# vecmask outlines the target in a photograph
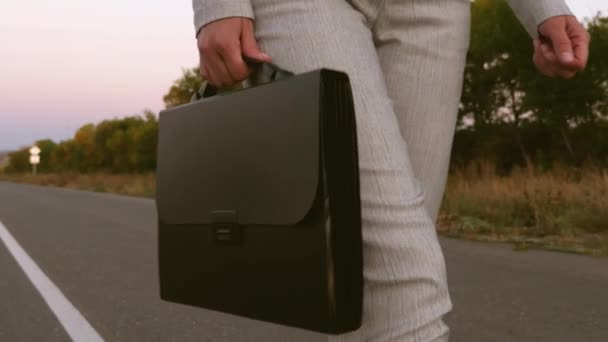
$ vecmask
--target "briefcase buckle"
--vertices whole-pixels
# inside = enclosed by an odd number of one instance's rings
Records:
[[[236,210],[217,210],[215,211],[211,211],[212,229],[215,241],[219,243],[235,244],[241,242],[242,236],[242,227],[238,223]]]
[[[231,244],[240,243],[242,234],[241,233],[241,228],[238,224],[232,223],[215,223],[213,229],[214,234],[216,242],[221,243],[227,243]]]

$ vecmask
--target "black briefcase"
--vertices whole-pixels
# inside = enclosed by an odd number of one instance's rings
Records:
[[[361,324],[363,288],[362,263],[362,247],[357,140],[353,101],[348,77],[345,73],[324,69],[277,79],[286,72],[264,63],[257,72],[271,82],[208,97],[160,113],[157,176],[157,190],[160,296],[164,300],[320,332],[335,334],[356,330]],[[212,96],[216,89],[207,87],[204,92]]]

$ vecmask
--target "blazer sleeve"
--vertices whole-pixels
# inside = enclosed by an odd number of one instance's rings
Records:
[[[507,0],[510,6],[518,18],[533,39],[538,37],[538,26],[547,19],[554,16],[565,15],[573,15],[566,3],[562,0]]]
[[[254,14],[250,0],[192,0],[194,15],[195,32],[197,36],[203,26],[213,21],[229,17],[245,17],[254,19]]]

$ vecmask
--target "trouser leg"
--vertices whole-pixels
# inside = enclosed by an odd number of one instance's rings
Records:
[[[364,304],[363,325],[358,331],[327,339],[334,341],[431,341],[447,335],[447,329],[440,319],[451,307],[447,286],[444,261],[433,223],[424,205],[423,187],[414,174],[398,119],[388,92],[372,34],[367,25],[370,19],[343,0],[252,0],[256,19],[256,33],[263,50],[269,53],[278,66],[299,73],[323,67],[345,71],[349,74],[354,96],[358,133],[364,252]]]
[[[432,219],[436,220],[445,188],[462,87],[464,69],[469,40],[470,14],[470,0],[385,0],[374,23],[373,34],[379,58],[384,74],[389,96],[392,100],[402,134],[407,143],[408,150],[414,173],[422,182],[425,193],[425,205]]]

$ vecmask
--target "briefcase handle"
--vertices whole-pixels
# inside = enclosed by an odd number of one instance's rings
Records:
[[[249,60],[245,60],[253,69],[253,70],[249,78],[241,83],[242,87],[245,88],[255,85],[259,85],[295,75],[291,72],[283,69],[274,64],[265,62],[263,63],[259,63]],[[193,94],[191,101],[192,102],[211,97],[220,93],[220,89],[210,84],[205,80],[198,91]]]

